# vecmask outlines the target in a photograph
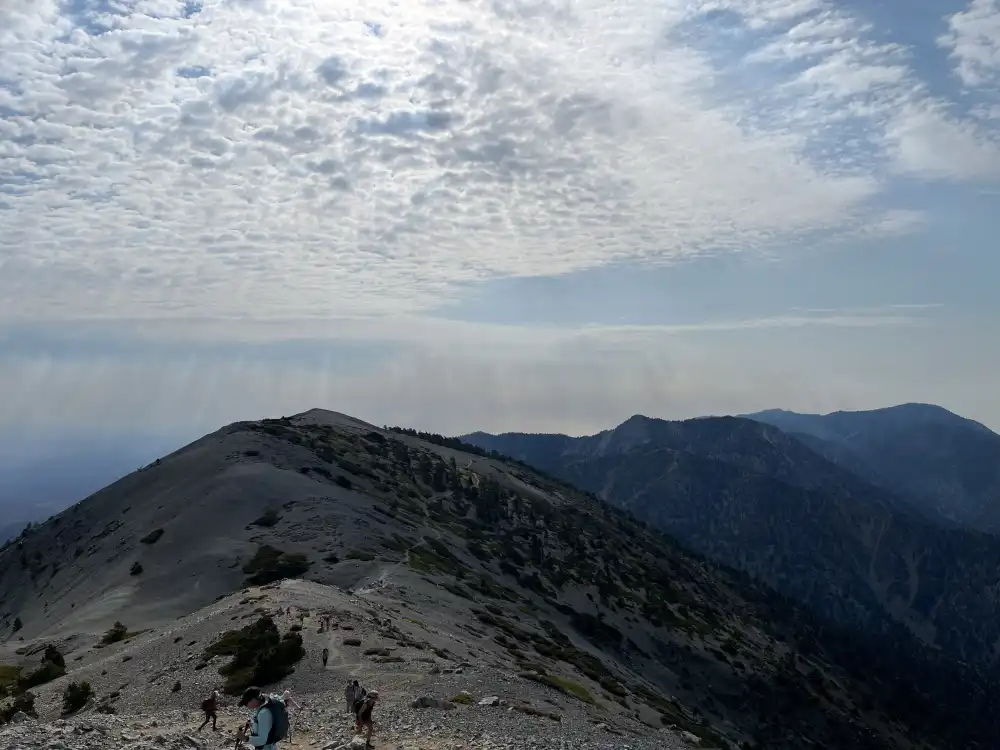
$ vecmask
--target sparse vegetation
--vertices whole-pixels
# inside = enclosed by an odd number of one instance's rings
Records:
[[[276,508],[268,508],[261,516],[252,522],[252,524],[260,527],[269,528],[276,526],[281,518]]]
[[[142,543],[148,545],[155,544],[163,535],[165,531],[161,528],[157,528],[150,532],[139,540]]]
[[[37,718],[37,712],[34,705],[35,697],[32,692],[26,692],[16,696],[8,706],[0,706],[0,724],[7,724],[16,713],[22,712],[29,716]]]
[[[12,632],[15,633],[19,632],[22,629],[23,625],[21,618],[19,617],[15,617],[12,628]]]
[[[550,686],[565,694],[576,698],[586,703],[591,704],[595,703],[593,697],[587,689],[581,685],[573,681],[557,676],[545,674],[540,674],[532,672],[523,672],[520,676],[529,680]]]
[[[99,643],[100,646],[107,646],[124,640],[129,636],[129,632],[126,626],[117,620],[112,627],[103,635]]]
[[[460,693],[448,699],[453,703],[463,705],[470,705],[475,702],[471,695],[464,693]]]
[[[305,555],[298,553],[286,553],[269,545],[261,545],[251,560],[243,567],[243,571],[248,574],[246,585],[265,585],[286,578],[294,578],[300,576],[309,570],[311,563]]]
[[[275,683],[294,671],[294,666],[305,654],[300,633],[291,631],[282,636],[270,616],[263,616],[254,623],[236,631],[228,631],[217,641],[205,649],[203,657],[206,661],[215,656],[230,656],[231,660],[219,669],[219,673],[227,678],[224,689],[227,694],[235,695],[250,685],[265,686]]]
[[[61,652],[53,645],[46,645],[44,651],[41,663],[39,667],[26,674],[19,676],[17,681],[16,692],[22,693],[27,691],[31,688],[45,684],[65,675],[65,659]]]
[[[86,681],[81,681],[68,684],[63,692],[62,703],[64,712],[68,714],[77,712],[84,707],[93,695],[93,691],[90,683]]]
[[[143,566],[137,561],[135,561],[130,568],[130,575],[135,576],[142,574],[143,570]]]
[[[18,684],[18,679],[23,669],[17,665],[0,665],[0,699],[1,699],[14,692]]]

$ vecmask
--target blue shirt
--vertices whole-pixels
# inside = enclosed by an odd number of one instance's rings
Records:
[[[267,739],[273,724],[273,717],[270,710],[263,705],[255,710],[252,720],[251,734],[248,738],[249,743],[254,747],[263,750],[276,750],[278,746],[274,743],[268,744]],[[280,696],[272,695],[271,699],[280,700]]]

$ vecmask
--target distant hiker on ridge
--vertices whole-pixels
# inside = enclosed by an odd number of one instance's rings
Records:
[[[323,668],[326,669],[329,657],[329,648],[323,648],[322,653],[322,660]]]
[[[219,694],[217,690],[201,702],[201,708],[205,715],[205,719],[203,723],[198,729],[200,732],[211,720],[213,732],[217,730],[217,711]]]

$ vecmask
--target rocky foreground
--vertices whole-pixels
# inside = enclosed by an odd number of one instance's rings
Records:
[[[616,731],[604,724],[582,726],[572,722],[541,724],[493,696],[464,710],[422,709],[389,704],[381,713],[372,746],[395,750],[539,750],[546,748],[565,750],[675,750],[699,746],[695,736],[664,735],[657,739],[611,734]],[[168,709],[161,714],[128,716],[93,714],[46,722],[18,713],[9,724],[0,728],[0,747],[9,750],[104,750],[111,747],[132,750],[205,750],[209,748],[235,748],[235,733],[246,717],[246,712],[231,708],[220,712],[218,730],[198,729],[202,714]],[[364,738],[354,735],[351,717],[326,706],[315,708],[308,700],[300,715],[293,718],[292,738],[281,746],[288,748],[320,748],[324,750],[365,750]]]

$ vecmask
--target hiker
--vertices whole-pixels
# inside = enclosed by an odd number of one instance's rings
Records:
[[[298,712],[302,706],[292,699],[290,690],[285,690],[281,697],[282,703],[284,704],[289,723],[288,736],[289,743],[292,741],[292,721],[293,717],[290,709],[293,708]]]
[[[354,680],[350,688],[352,691],[352,696],[349,711],[356,714],[367,696],[368,692],[365,688],[361,686],[357,680]]]
[[[323,648],[322,653],[322,660],[323,668],[326,669],[329,657],[329,648]]]
[[[205,719],[203,723],[198,729],[199,733],[211,720],[213,731],[217,731],[217,713],[219,694],[216,689],[209,697],[204,699],[201,704],[201,708],[205,715]]]
[[[371,737],[373,732],[374,726],[372,715],[373,708],[379,696],[378,691],[374,690],[368,693],[359,706],[356,713],[356,734],[360,734],[363,728],[367,728],[367,733],[365,739],[366,743],[366,747],[371,747]]]
[[[288,715],[281,695],[266,695],[257,687],[249,687],[243,692],[239,706],[249,708],[253,711],[248,734],[245,728],[238,737],[238,742],[249,742],[251,746],[265,750],[277,750],[277,743],[285,739],[288,733]]]
[[[353,712],[354,696],[354,690],[353,685],[349,682],[346,687],[344,693],[346,704],[346,710],[349,714]]]

